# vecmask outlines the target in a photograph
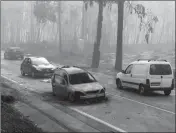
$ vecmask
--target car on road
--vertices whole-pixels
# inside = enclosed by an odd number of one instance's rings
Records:
[[[22,61],[20,69],[22,77],[23,75],[24,77],[27,73],[27,75],[31,75],[33,78],[38,77],[51,77],[54,72],[54,71],[57,67],[49,62],[46,58],[42,57],[28,56],[30,57],[24,57],[26,58]]]
[[[4,53],[4,59],[22,59],[20,60],[24,59],[24,54],[23,50],[19,47],[10,47],[6,49]]]
[[[51,82],[53,94],[55,97],[55,95],[60,96],[66,98],[71,102],[82,99],[90,99],[94,98],[99,99],[106,99],[105,90],[106,92],[105,87],[104,87],[96,80],[92,74],[88,72],[88,71],[76,66],[63,66],[63,67],[56,69],[51,79]]]
[[[150,91],[164,91],[165,96],[166,95],[170,95],[171,92],[174,88],[174,75],[172,69],[171,64],[165,60],[160,60],[144,59],[140,59],[131,63],[130,63],[126,69],[121,71],[122,72],[117,73],[116,78],[116,82],[117,88],[121,89],[124,87],[130,88],[137,89],[140,94],[145,94],[145,92]]]

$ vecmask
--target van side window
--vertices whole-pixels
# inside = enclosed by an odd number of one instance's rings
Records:
[[[141,75],[145,75],[147,71],[147,67],[149,66],[142,64],[135,64],[133,67],[133,74]]]
[[[132,63],[131,65],[129,65],[125,71],[125,74],[130,74],[133,67]]]

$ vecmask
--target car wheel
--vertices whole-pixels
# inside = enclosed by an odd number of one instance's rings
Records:
[[[25,74],[23,70],[21,68],[21,75],[24,76],[25,76]]]
[[[118,89],[123,89],[122,83],[121,83],[120,79],[116,79],[116,84]]]
[[[75,95],[73,93],[69,93],[68,98],[70,102],[75,102],[76,98],[75,100]]]
[[[140,85],[139,88],[139,93],[140,95],[144,95],[146,91],[145,92],[145,87],[142,85]]]
[[[32,78],[35,78],[36,76],[34,72],[31,73]]]
[[[166,96],[170,95],[171,94],[171,90],[165,90],[164,93]]]

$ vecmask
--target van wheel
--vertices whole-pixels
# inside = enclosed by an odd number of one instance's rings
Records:
[[[142,85],[140,85],[139,88],[139,93],[140,95],[144,95],[146,91],[145,92],[145,87]]]
[[[116,79],[116,85],[118,89],[123,89],[122,83],[121,83],[120,79]]]
[[[171,94],[171,90],[165,90],[164,93],[166,96],[170,95]]]

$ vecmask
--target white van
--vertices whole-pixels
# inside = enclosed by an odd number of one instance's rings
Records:
[[[166,95],[170,95],[172,89],[173,91],[174,87],[174,75],[170,63],[165,60],[150,60],[140,59],[137,61],[135,61],[129,64],[129,66],[125,69],[127,70],[122,70],[121,72],[117,73],[116,78],[116,82],[117,88],[121,89],[124,87],[137,89],[138,90],[140,94],[145,94],[146,91],[164,91],[165,96]]]

